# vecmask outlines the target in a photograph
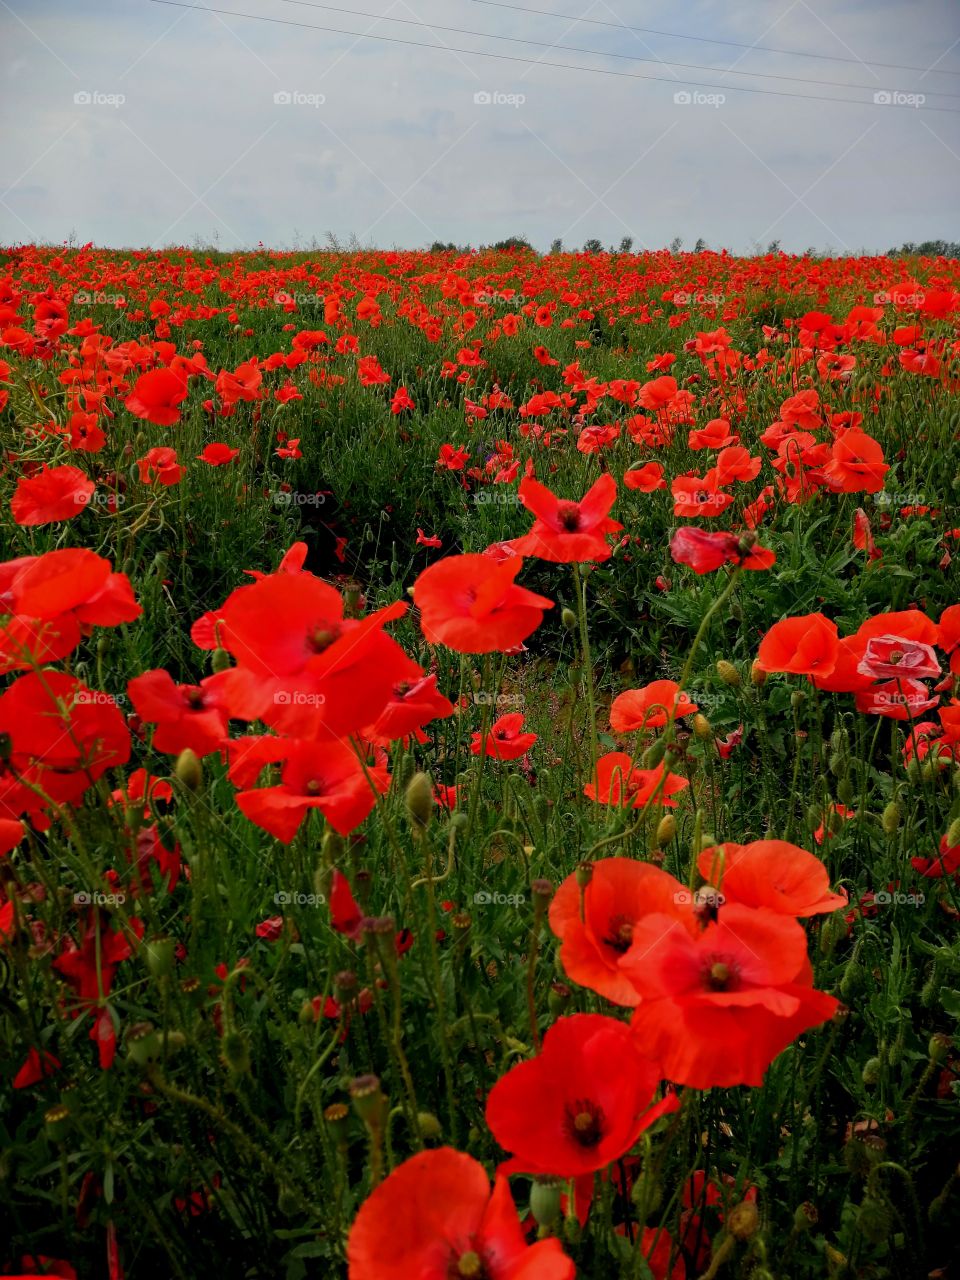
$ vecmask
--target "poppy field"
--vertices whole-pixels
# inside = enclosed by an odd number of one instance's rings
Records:
[[[664,1280],[957,1277],[960,1200],[960,261],[944,258],[479,252],[221,253],[25,247],[0,250],[0,1262],[2,1276],[193,1278],[213,1265],[226,1276],[367,1280]]]

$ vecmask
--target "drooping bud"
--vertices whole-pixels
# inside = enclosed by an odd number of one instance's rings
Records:
[[[643,754],[641,760],[642,767],[645,769],[651,769],[655,768],[663,761],[668,745],[668,741],[665,736],[661,736],[654,741],[646,750]]]
[[[657,845],[661,848],[666,847],[674,839],[677,829],[677,825],[675,817],[671,814],[665,814],[658,824],[655,837]]]
[[[882,814],[881,822],[883,831],[886,835],[891,836],[896,833],[900,825],[901,815],[900,807],[895,800],[891,800],[885,807]]]
[[[225,1031],[221,1041],[220,1056],[223,1064],[231,1074],[237,1075],[249,1074],[251,1067],[251,1061],[249,1041],[245,1032],[237,1029]]]
[[[767,680],[767,673],[759,664],[759,659],[755,659],[751,666],[750,679],[753,686],[758,688],[763,686]]]
[[[222,648],[218,648],[213,651],[211,659],[211,669],[215,674],[219,674],[231,668],[232,664],[232,658],[229,652]]]
[[[166,977],[172,972],[175,955],[175,940],[168,936],[160,936],[144,943],[140,950],[149,973],[155,978]]]
[[[569,632],[575,632],[578,628],[578,621],[576,613],[568,607],[563,607],[561,614],[561,622],[564,628]]]
[[[754,1201],[743,1201],[732,1209],[726,1220],[725,1225],[730,1234],[736,1239],[741,1241],[749,1239],[756,1234],[760,1224],[759,1212]]]
[[[442,1127],[436,1116],[430,1112],[420,1111],[418,1115],[419,1128],[424,1139],[429,1140],[436,1140],[441,1137],[442,1131]]]
[[[703,741],[711,740],[714,736],[712,727],[707,717],[700,713],[696,713],[692,718],[692,725],[693,731],[696,737]]]

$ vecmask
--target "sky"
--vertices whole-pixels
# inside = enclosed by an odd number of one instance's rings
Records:
[[[518,0],[517,5],[469,0],[342,0],[180,0],[0,0],[0,244],[71,242],[126,247],[305,248],[333,237],[377,248],[419,248],[438,241],[474,246],[521,234],[542,250],[559,238],[571,250],[593,237],[610,246],[630,236],[636,250],[704,240],[712,248],[747,254],[777,239],[786,251],[881,252],[907,241],[960,240],[960,9],[957,0],[650,0]]]

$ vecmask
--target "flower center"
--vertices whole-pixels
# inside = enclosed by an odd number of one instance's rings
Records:
[[[738,985],[736,969],[725,960],[711,958],[705,967],[703,973],[703,982],[707,990],[716,992],[734,990]]]
[[[609,931],[604,938],[604,942],[620,954],[626,953],[632,944],[634,923],[624,916],[613,916],[609,923]]]
[[[590,1100],[577,1099],[567,1106],[566,1125],[567,1136],[579,1145],[588,1148],[594,1147],[601,1141],[604,1131],[604,1111]]]
[[[581,526],[581,512],[578,504],[570,501],[561,501],[558,505],[557,516],[558,522],[563,530],[570,533],[577,532]]]
[[[331,646],[338,639],[341,629],[338,623],[319,623],[308,634],[307,640],[308,646],[316,653],[321,653]]]
[[[469,1250],[460,1256],[456,1266],[456,1270],[453,1274],[457,1277],[465,1277],[471,1280],[481,1280],[484,1274],[483,1264],[479,1255],[474,1250]]]
[[[204,692],[199,688],[191,687],[185,691],[185,700],[190,709],[195,710],[201,710],[204,705]]]
[[[306,794],[313,795],[318,795],[322,793],[323,789],[323,784],[321,780],[317,778],[311,778],[305,783],[304,790]]]

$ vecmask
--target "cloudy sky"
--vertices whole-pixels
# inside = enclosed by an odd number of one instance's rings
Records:
[[[571,249],[593,236],[609,245],[631,235],[637,247],[662,247],[678,236],[743,253],[778,238],[785,249],[882,250],[906,240],[960,237],[960,8],[956,0],[626,0],[338,0],[180,0],[0,0],[0,243],[85,241],[117,246],[217,243],[222,248],[305,245],[330,233],[380,247],[422,247],[437,239],[473,245],[520,233],[544,249],[558,236]]]

